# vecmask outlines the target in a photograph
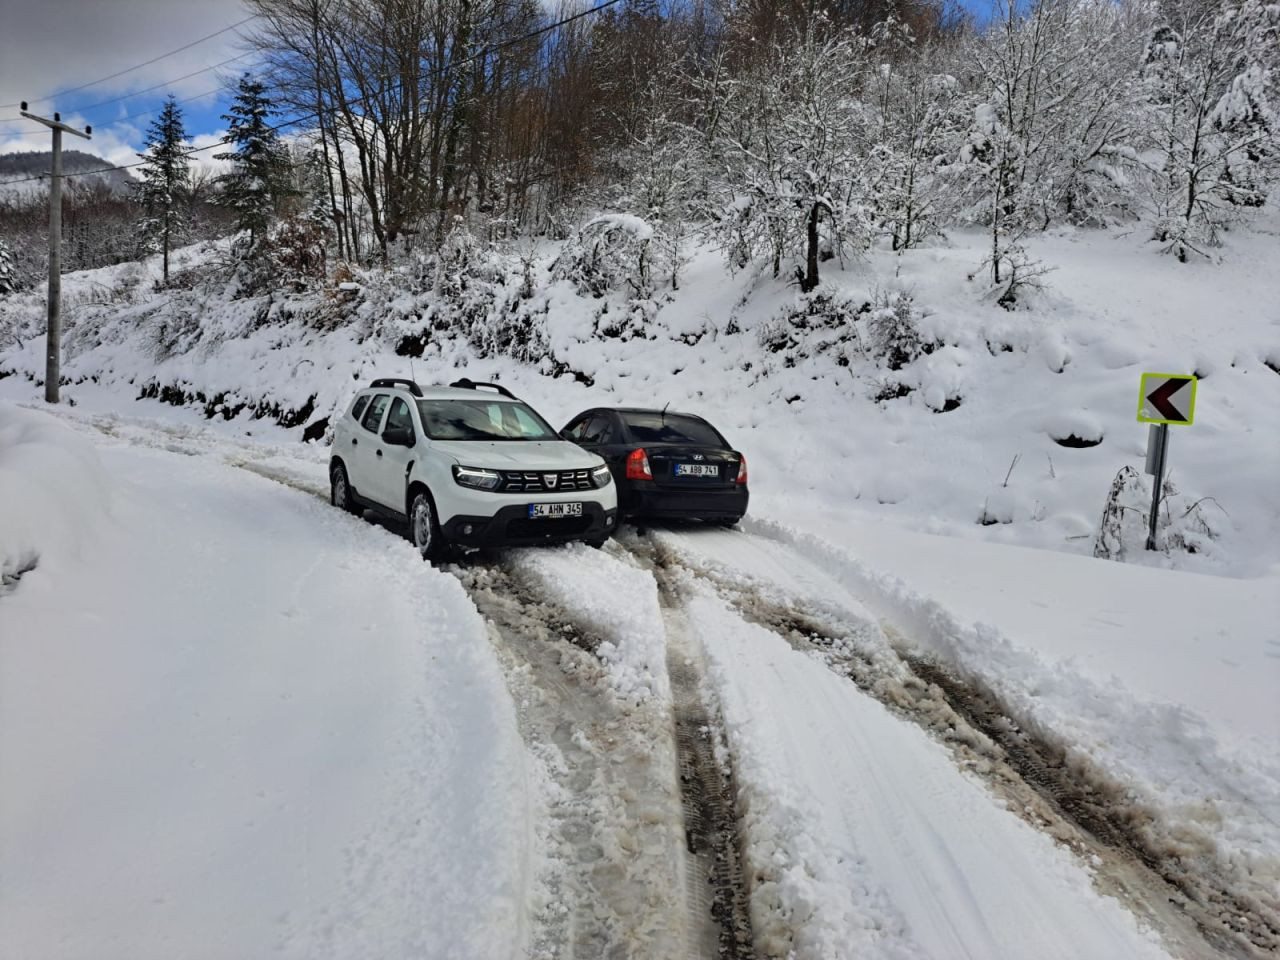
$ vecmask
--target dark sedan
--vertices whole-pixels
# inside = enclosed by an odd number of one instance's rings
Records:
[[[583,412],[569,422],[561,435],[605,459],[617,484],[619,512],[630,518],[685,519],[734,524],[746,513],[749,498],[746,461],[710,423],[697,415],[641,408],[597,408]]]

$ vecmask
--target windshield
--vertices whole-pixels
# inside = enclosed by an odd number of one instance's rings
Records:
[[[542,441],[559,439],[558,435],[539,415],[526,405],[507,401],[477,399],[453,400],[417,400],[424,429],[432,440],[492,441]]]
[[[658,412],[648,413],[624,413],[623,417],[634,441],[642,443],[685,443],[705,446],[722,447],[726,444],[721,436],[706,422],[696,418],[677,414],[664,415]]]

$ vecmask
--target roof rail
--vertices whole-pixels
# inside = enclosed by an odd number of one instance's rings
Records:
[[[422,389],[413,380],[402,378],[382,378],[376,379],[371,383],[371,388],[393,388],[397,386],[405,386],[414,397],[423,397]]]
[[[482,388],[486,388],[494,390],[504,397],[515,400],[518,399],[514,394],[502,385],[495,383],[473,381],[467,378],[462,378],[450,384],[450,387],[476,390]]]

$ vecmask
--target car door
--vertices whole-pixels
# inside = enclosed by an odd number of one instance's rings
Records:
[[[626,459],[632,448],[626,441],[626,436],[616,415],[608,411],[596,411],[587,420],[582,429],[582,439],[578,442],[585,448],[601,457],[609,467],[620,492],[626,490]]]
[[[409,467],[415,456],[415,445],[419,435],[410,406],[402,397],[392,397],[374,455],[375,469],[374,484],[370,492],[372,497],[383,506],[400,513],[405,513],[406,479]],[[386,436],[391,432],[407,433],[411,443],[405,445],[387,442]]]
[[[380,430],[392,397],[388,394],[376,394],[370,401],[359,422],[358,429],[353,431],[346,454],[350,483],[363,498],[376,500],[377,474],[375,451],[381,448]]]

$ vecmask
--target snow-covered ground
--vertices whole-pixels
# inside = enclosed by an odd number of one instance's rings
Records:
[[[538,799],[510,701],[481,620],[453,578],[424,568],[406,543],[262,478],[208,459],[102,440],[94,446],[45,414],[0,406],[0,541],[7,566],[13,544],[36,565],[0,595],[0,895],[0,952],[9,957],[504,956],[527,935],[526,901],[534,864],[531,822]]]

